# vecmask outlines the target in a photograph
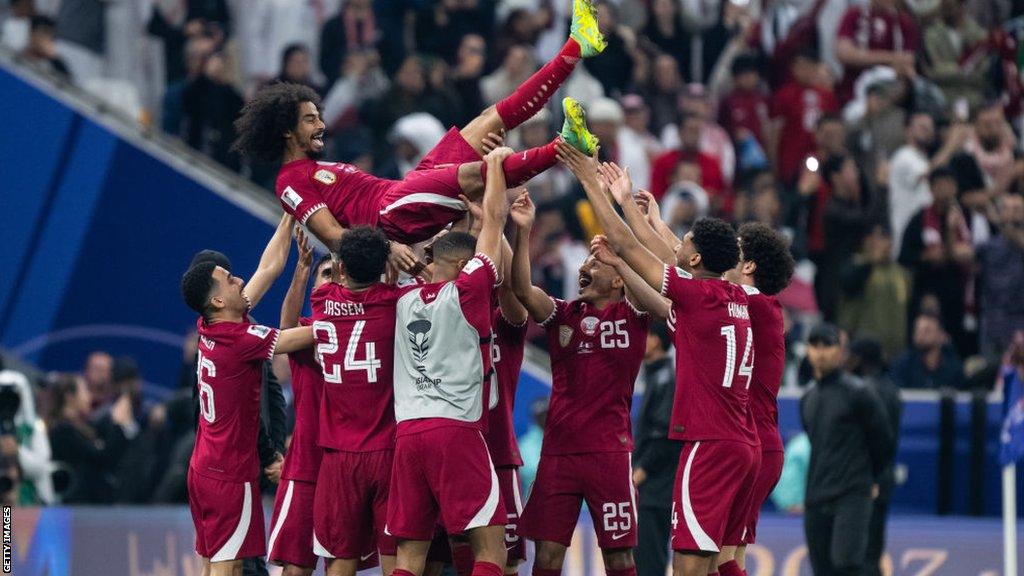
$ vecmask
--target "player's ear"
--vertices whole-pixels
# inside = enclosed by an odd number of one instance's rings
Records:
[[[613,279],[611,284],[613,289],[623,289],[624,285],[624,281],[622,277],[617,274]]]
[[[690,258],[689,265],[691,269],[697,269],[702,263],[702,257],[699,252],[694,254]]]

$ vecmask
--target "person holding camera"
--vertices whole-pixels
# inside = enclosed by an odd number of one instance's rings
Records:
[[[12,505],[30,505],[49,504],[54,501],[54,488],[51,476],[53,469],[50,444],[44,422],[37,416],[30,382],[22,373],[12,370],[5,370],[0,365],[0,493],[11,495],[8,499]]]
[[[52,385],[53,393],[50,421],[50,441],[54,461],[63,463],[70,475],[69,485],[62,499],[63,504],[92,504],[111,503],[118,491],[116,474],[118,464],[129,443],[139,433],[139,426],[135,419],[131,399],[124,394],[114,402],[110,411],[110,420],[113,425],[104,428],[102,433],[90,423],[88,418],[91,406],[91,395],[83,379],[75,375],[63,374],[58,376]]]

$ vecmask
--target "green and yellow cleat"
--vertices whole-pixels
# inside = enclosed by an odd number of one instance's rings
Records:
[[[593,155],[600,141],[589,130],[586,124],[586,118],[584,109],[578,102],[569,97],[565,97],[562,102],[565,118],[562,129],[559,135],[561,140],[588,155]]]
[[[601,53],[608,44],[598,27],[597,16],[592,0],[573,0],[573,9],[570,32],[570,36],[579,44],[582,57],[586,58],[595,56]]]

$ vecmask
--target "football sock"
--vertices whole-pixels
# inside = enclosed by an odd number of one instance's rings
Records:
[[[718,570],[721,576],[744,576],[744,572],[735,560],[731,560],[718,566]]]
[[[540,173],[552,167],[557,163],[556,146],[558,138],[546,145],[515,153],[504,160],[502,166],[508,188],[513,188],[521,185]],[[487,163],[481,163],[481,177],[486,184],[487,177]]]
[[[535,565],[532,571],[532,576],[561,576],[561,569],[546,569],[540,568]]]
[[[392,571],[392,576],[415,576],[412,572],[407,570],[396,568]]]
[[[473,565],[472,576],[503,576],[503,567],[499,566],[496,564],[488,562],[475,562]]]
[[[566,42],[558,54],[543,67],[522,83],[511,95],[496,103],[495,107],[506,129],[510,130],[520,125],[539,111],[572,72],[581,56],[580,46],[575,40],[570,38]]]
[[[472,548],[468,542],[451,542],[451,549],[452,563],[457,575],[458,576],[469,576],[474,573],[474,556]]]

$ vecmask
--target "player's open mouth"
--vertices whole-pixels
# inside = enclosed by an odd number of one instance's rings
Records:
[[[311,137],[311,142],[315,144],[320,147],[324,147],[323,137],[325,132],[321,131]]]
[[[581,272],[579,279],[579,286],[580,290],[582,290],[589,286],[593,281],[591,276],[587,274],[582,274]]]

